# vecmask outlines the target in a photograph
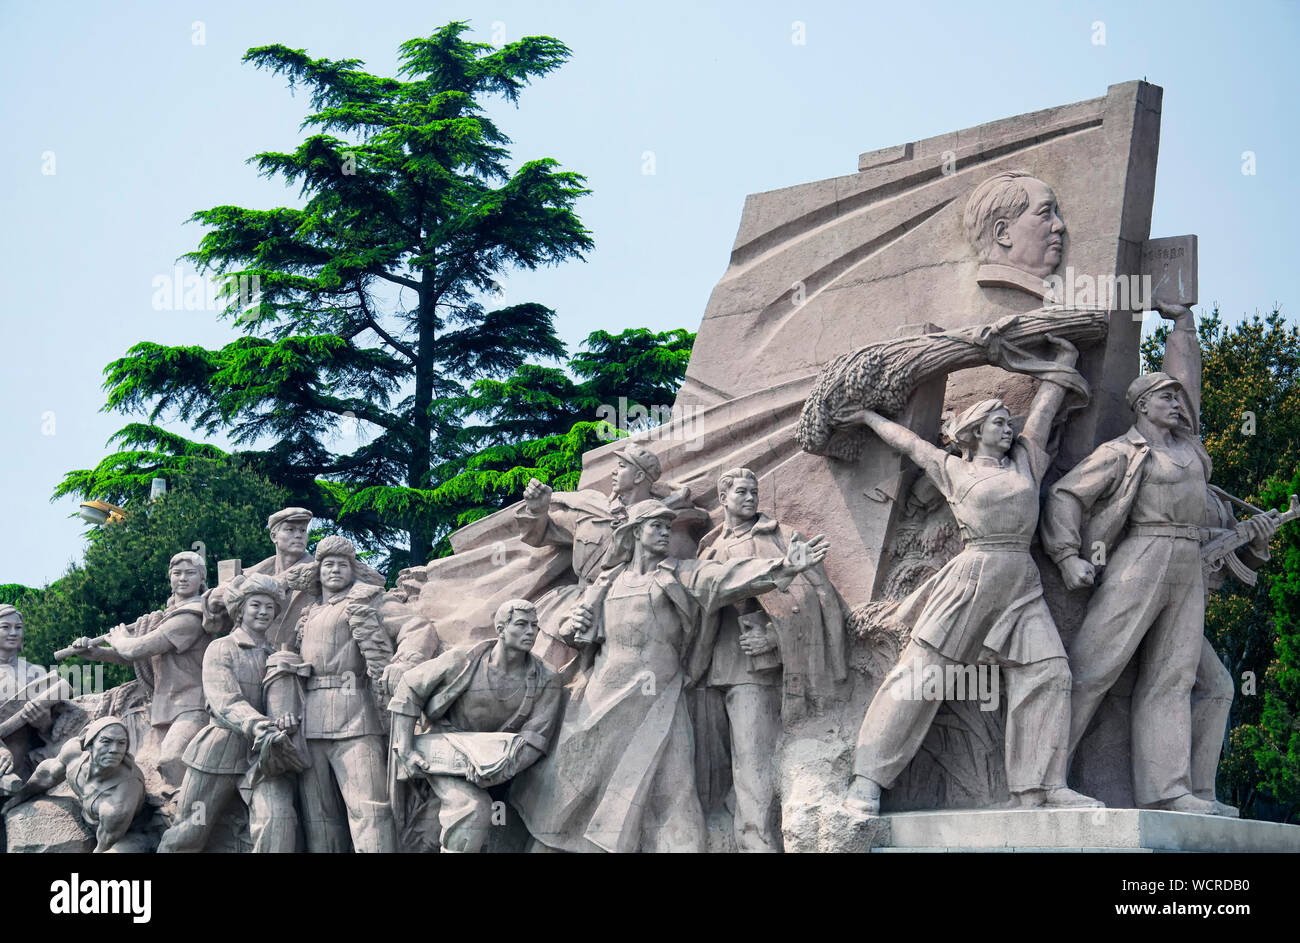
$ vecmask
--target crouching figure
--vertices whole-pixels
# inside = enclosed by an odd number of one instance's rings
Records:
[[[482,849],[492,822],[492,802],[487,789],[505,782],[537,761],[547,750],[559,720],[562,692],[558,675],[530,653],[539,633],[536,606],[522,599],[511,599],[498,608],[494,620],[497,637],[468,648],[452,649],[405,672],[389,705],[395,780],[424,780],[435,797],[442,852],[477,852]],[[400,789],[392,795],[400,827],[403,796]],[[415,734],[416,724],[423,717],[428,732]],[[425,814],[434,814],[432,803]]]

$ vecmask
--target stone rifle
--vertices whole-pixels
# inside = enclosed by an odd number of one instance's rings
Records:
[[[11,697],[0,703],[0,741],[11,735],[26,724],[19,716],[22,707],[31,702],[43,702],[54,703],[71,698],[72,694],[71,688],[65,679],[54,673],[48,673],[29,682]]]
[[[1235,551],[1251,542],[1252,538],[1233,530],[1202,544],[1201,553],[1203,566],[1211,572],[1220,570],[1225,564],[1236,579],[1247,586],[1255,586],[1258,575],[1236,556]],[[1271,515],[1278,515],[1276,519],[1279,526],[1300,517],[1300,496],[1291,495],[1289,509],[1281,514],[1276,510],[1267,513]]]

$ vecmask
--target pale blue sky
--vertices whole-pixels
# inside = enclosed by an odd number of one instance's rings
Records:
[[[7,537],[0,545],[0,582],[43,583],[58,576],[84,546],[74,501],[47,501],[65,470],[93,466],[126,417],[102,413],[101,368],[137,341],[218,346],[236,335],[206,311],[155,311],[153,281],[196,245],[202,230],[183,221],[195,210],[223,203],[267,208],[296,198],[243,163],[255,151],[292,149],[308,102],[289,94],[282,79],[239,63],[247,47],[278,42],[330,58],[361,57],[372,71],[392,74],[398,44],[453,19],[469,19],[481,41],[548,33],[572,47],[571,63],[525,92],[519,109],[495,109],[519,159],[548,156],[587,176],[594,193],[578,207],[597,244],[588,261],[517,277],[507,283],[508,300],[538,300],[557,309],[560,334],[572,346],[597,327],[696,328],[711,288],[724,269],[745,194],[854,172],[858,153],[1103,94],[1109,84],[1144,78],[1165,88],[1153,235],[1199,234],[1202,310],[1217,299],[1229,319],[1279,304],[1293,317],[1300,302],[1300,270],[1288,235],[1300,195],[1300,144],[1296,109],[1300,7],[1295,3],[988,3],[865,3],[771,2],[701,3],[417,2],[181,2],[145,3],[0,3],[0,79],[5,132],[0,138],[0,185],[7,224],[0,235],[5,363],[0,379]],[[1242,152],[1255,152],[1256,174],[1242,174]],[[645,151],[654,152],[655,174],[642,173]]]

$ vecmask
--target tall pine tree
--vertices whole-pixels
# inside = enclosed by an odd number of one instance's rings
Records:
[[[427,561],[444,527],[431,499],[433,469],[466,455],[456,407],[478,379],[509,376],[531,359],[563,357],[550,309],[534,302],[492,308],[504,273],[582,258],[593,242],[573,210],[586,179],[543,157],[507,171],[509,140],[483,110],[482,100],[495,94],[516,105],[523,86],[563,64],[570,51],[553,37],[527,37],[498,49],[461,38],[468,24],[454,21],[428,37],[402,43],[398,78],[371,75],[358,60],[317,59],[280,45],[250,49],[244,61],[286,76],[289,85],[310,88],[312,111],[302,125],[313,132],[291,153],[264,152],[251,159],[262,174],[298,187],[306,202],[302,209],[220,206],[198,212],[191,218],[211,228],[187,259],[232,287],[226,312],[247,335],[218,350],[139,343],[107,368],[108,409],[147,411],[151,422],[171,414],[209,435],[224,430],[237,445],[272,444],[252,455],[263,474],[312,498],[313,509],[368,545],[386,544],[393,565]],[[135,424],[118,435],[123,445],[145,447],[125,464],[207,448],[169,437],[152,425]],[[353,419],[370,431],[366,442],[347,454],[333,452],[330,441]],[[73,473],[62,490],[86,492],[90,473]]]

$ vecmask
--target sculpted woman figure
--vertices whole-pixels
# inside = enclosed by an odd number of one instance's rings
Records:
[[[1071,678],[1063,646],[1044,598],[1037,567],[1029,552],[1038,521],[1040,484],[1050,461],[1044,449],[1053,420],[1068,390],[1045,373],[1020,436],[1014,434],[1009,411],[1000,400],[981,401],[950,421],[944,431],[962,447],[962,457],[954,456],[870,410],[859,410],[842,420],[870,427],[887,445],[910,456],[948,499],[966,547],[902,603],[896,617],[912,626],[911,640],[873,698],[861,727],[846,808],[860,815],[879,815],[882,790],[890,787],[918,751],[942,700],[921,684],[923,678],[953,679],[963,665],[986,664],[1000,672],[1007,699],[1005,761],[1013,806],[1100,806],[1099,802],[1065,787]],[[1047,335],[1062,373],[1072,374],[1077,351],[1068,341]],[[952,696],[951,684],[945,683],[943,696]]]

